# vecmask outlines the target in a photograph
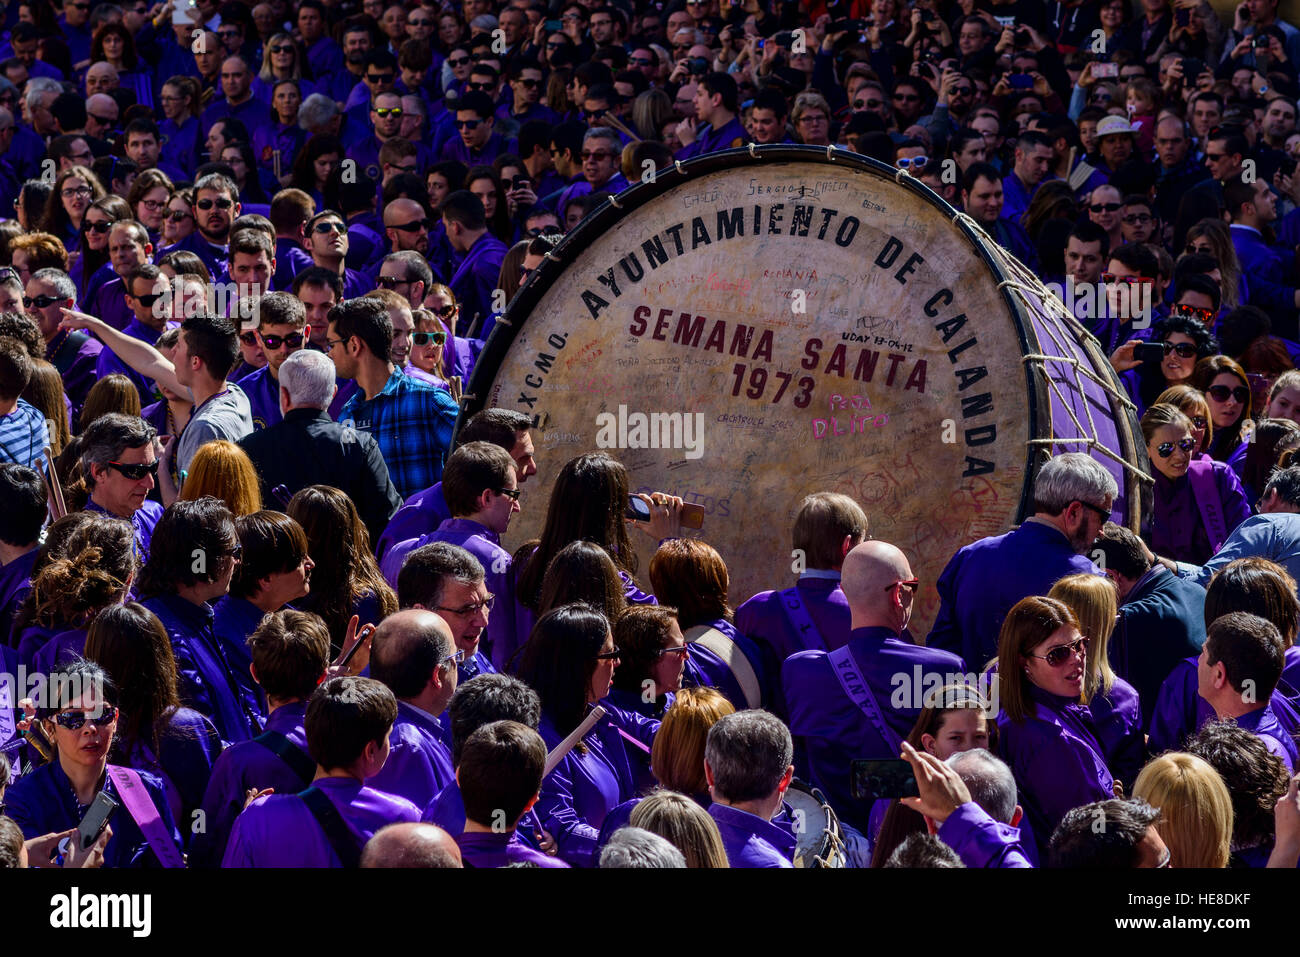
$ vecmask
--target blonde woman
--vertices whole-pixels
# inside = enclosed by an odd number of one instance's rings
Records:
[[[660,791],[640,801],[632,811],[629,820],[629,825],[650,831],[666,839],[681,851],[689,868],[728,868],[729,864],[717,824],[706,810],[688,796],[671,791]]]
[[[1170,866],[1177,868],[1225,868],[1228,862],[1233,828],[1233,812],[1230,794],[1223,780],[1215,769],[1203,759],[1187,753],[1171,752],[1152,760],[1137,778],[1133,794],[1161,812],[1155,827],[1170,851]]]
[[[1133,686],[1112,671],[1108,657],[1108,645],[1118,614],[1116,588],[1108,578],[1088,573],[1062,577],[1050,590],[1049,597],[1059,600],[1072,610],[1079,622],[1081,632],[1090,639],[1081,700],[1091,712],[1099,742],[1103,748],[1107,765],[1116,779],[1129,784],[1134,780],[1146,761],[1146,747],[1139,696]]]

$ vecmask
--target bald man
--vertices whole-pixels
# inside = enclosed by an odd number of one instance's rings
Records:
[[[435,795],[455,779],[451,752],[445,741],[451,740],[440,720],[457,686],[457,664],[464,656],[456,647],[449,625],[438,615],[426,610],[405,610],[390,616],[380,624],[371,642],[370,675],[390,688],[398,701],[398,715],[390,737],[390,755],[381,772],[366,782],[370,787],[405,798],[422,807],[429,806]]]
[[[424,209],[417,201],[406,198],[400,198],[392,201],[384,208],[383,219],[385,230],[392,252],[412,250],[423,255],[427,254],[429,242],[429,221]]]
[[[433,824],[404,822],[386,826],[376,833],[363,848],[360,864],[360,868],[462,868],[462,857],[457,844],[445,830]]]
[[[87,94],[92,96],[96,94],[107,93],[119,87],[120,81],[118,71],[109,63],[101,61],[92,65],[87,71],[85,79],[85,86]]]
[[[781,667],[789,725],[799,747],[797,760],[845,821],[867,834],[871,802],[852,798],[851,765],[857,759],[896,759],[924,703],[925,693],[951,682],[975,683],[975,675],[966,676],[960,658],[948,652],[916,646],[899,639],[908,623],[919,584],[903,551],[883,541],[866,541],[850,550],[843,561],[840,583],[851,612],[849,643],[833,651],[805,651],[792,654]]]

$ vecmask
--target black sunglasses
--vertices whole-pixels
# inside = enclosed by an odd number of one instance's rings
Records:
[[[85,225],[87,232],[92,232],[98,234],[108,233],[114,224],[114,221],[100,222],[93,222],[86,220]]]
[[[253,346],[258,345],[257,335],[255,331],[247,331],[239,334],[240,341],[246,345]]]
[[[503,489],[494,489],[494,491],[501,495],[508,497],[513,501],[518,501],[522,492],[518,489]]]
[[[149,464],[127,464],[115,462],[108,462],[107,466],[117,471],[126,478],[137,481],[149,476],[157,479],[160,464],[156,461]]]
[[[206,211],[211,209],[215,206],[221,210],[229,209],[234,205],[232,200],[228,198],[222,198],[217,200],[207,199],[198,200],[195,204],[198,209]]]
[[[1156,450],[1160,458],[1165,459],[1169,458],[1173,453],[1175,447],[1189,454],[1196,448],[1196,439],[1189,437],[1180,440],[1176,443],[1170,442],[1161,443]]]
[[[615,649],[608,653],[594,655],[595,660],[618,660],[621,656],[621,650],[615,646]]]
[[[30,308],[34,307],[43,309],[59,302],[65,301],[65,297],[46,295],[39,295],[33,298],[24,296],[23,301],[25,307]]]
[[[1164,355],[1168,356],[1170,353],[1174,353],[1181,358],[1194,358],[1197,354],[1197,347],[1192,343],[1173,343],[1166,341],[1162,343]]]
[[[458,130],[461,129],[475,130],[480,124],[480,120],[475,119],[475,120],[455,120],[455,126]]]
[[[432,227],[432,222],[427,219],[422,219],[400,224],[393,224],[390,228],[405,232],[418,232],[422,229],[428,229]],[[380,279],[394,278],[396,277],[380,277]],[[397,280],[404,282],[409,280]]]
[[[446,332],[436,331],[438,332],[417,332],[412,335],[412,341],[414,345],[423,347],[430,344],[442,346],[446,340]]]
[[[1234,398],[1239,404],[1245,404],[1251,396],[1250,390],[1244,386],[1230,387],[1223,385],[1216,385],[1210,387],[1206,390],[1207,394],[1217,402],[1224,403]]]
[[[115,707],[109,707],[98,710],[98,713],[81,710],[73,710],[62,712],[54,716],[53,720],[59,726],[71,731],[79,731],[87,721],[98,727],[105,727],[117,719],[119,710]]]
[[[456,304],[449,304],[449,305],[436,309],[432,310],[438,317],[445,319],[449,318],[454,315],[458,307]]]
[[[366,81],[376,83],[392,83],[396,74],[389,72],[374,74],[369,73],[365,74]]]
[[[332,232],[336,232],[342,234],[348,232],[343,223],[335,221],[317,222],[313,228],[313,232],[320,234],[326,234]]]
[[[291,333],[283,336],[277,335],[266,335],[261,337],[264,348],[273,351],[279,350],[283,345],[293,349],[298,349],[303,345],[304,337],[302,333]]]
[[[151,308],[163,295],[156,292],[139,296],[132,297],[137,299],[141,304],[147,308]]]

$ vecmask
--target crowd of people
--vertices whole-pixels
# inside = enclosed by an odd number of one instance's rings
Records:
[[[635,4],[589,0],[147,1],[24,0],[8,5],[0,53],[0,579],[0,863],[35,867],[794,867],[1295,867],[1300,859],[1297,736],[1300,732],[1300,459],[1300,174],[1300,29],[1278,18],[1278,0],[1241,0],[1223,20],[1205,0],[707,0]],[[733,604],[726,555],[682,528],[682,499],[645,493],[645,520],[628,519],[630,471],[604,451],[555,462],[536,454],[529,415],[487,407],[452,435],[463,385],[506,306],[565,234],[647,170],[749,143],[839,146],[915,176],[1049,282],[1106,352],[1139,416],[1155,489],[1140,535],[1111,521],[1119,489],[1110,473],[1083,453],[1045,458],[1033,479],[1032,514],[1018,529],[960,547],[936,583],[918,581],[903,550],[870,537],[868,513],[829,489],[792,502],[784,520],[806,568]],[[916,591],[934,585],[941,607],[927,636],[908,630]],[[502,544],[521,509],[544,515],[540,537],[512,550]],[[526,490],[539,472],[551,483],[547,502]],[[657,547],[641,570],[633,536]]]

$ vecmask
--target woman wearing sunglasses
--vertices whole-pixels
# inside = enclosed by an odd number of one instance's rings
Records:
[[[70,253],[78,250],[82,220],[93,201],[104,198],[105,191],[99,180],[89,168],[74,165],[66,168],[58,175],[46,206],[40,229],[61,239]]]
[[[575,867],[596,867],[600,827],[611,810],[635,796],[636,780],[628,749],[650,749],[660,722],[606,703],[605,714],[543,781],[535,811],[543,829],[556,838],[559,857]],[[538,693],[543,708],[539,732],[551,750],[580,726],[593,705],[608,697],[620,657],[606,616],[584,604],[576,603],[555,608],[537,620],[522,656],[518,676]]]
[[[304,99],[317,90],[315,84],[305,78],[304,64],[306,59],[291,36],[279,31],[264,44],[260,70],[251,83],[251,90],[254,96],[268,106],[272,105],[273,91],[280,81],[293,80],[299,89],[300,99]]]
[[[1189,382],[1198,360],[1217,354],[1220,346],[1213,335],[1198,321],[1184,316],[1169,316],[1154,324],[1151,342],[1162,344],[1163,353],[1160,361],[1135,359],[1134,351],[1141,341],[1134,338],[1120,346],[1111,356],[1112,367],[1119,373],[1129,395],[1138,409],[1138,414],[1155,403],[1160,393],[1171,386]]]
[[[1018,784],[1022,803],[1042,856],[1046,854],[1049,839],[1066,813],[1078,806],[1114,797],[1114,782],[1103,753],[1091,712],[1080,702],[1086,684],[1088,641],[1069,607],[1056,599],[1032,596],[1019,601],[1009,612],[1000,631],[998,665],[1000,712],[997,719],[998,752],[1010,766]]]
[[[164,247],[174,247],[196,230],[196,224],[193,212],[193,194],[191,190],[186,189],[175,192],[169,201],[163,222],[162,243]]]
[[[1206,451],[1211,458],[1228,464],[1241,477],[1254,426],[1252,415],[1252,396],[1250,382],[1244,369],[1235,360],[1223,355],[1214,355],[1198,361],[1192,382],[1207,398],[1212,437]]]
[[[1155,404],[1167,404],[1179,409],[1192,422],[1192,432],[1196,445],[1193,455],[1194,460],[1207,458],[1206,450],[1211,443],[1213,436],[1213,430],[1207,398],[1202,392],[1190,385],[1183,384],[1170,387],[1159,395]]]
[[[104,867],[160,867],[165,862],[181,867],[181,839],[162,782],[154,774],[110,764],[107,758],[118,727],[117,690],[112,680],[97,663],[79,660],[49,676],[50,702],[37,710],[36,717],[54,747],[54,760],[22,777],[6,791],[6,814],[20,826],[26,839],[67,831],[69,843],[78,840],[75,830],[101,791],[105,792],[119,804],[108,826],[112,833],[102,847]],[[144,793],[144,802],[125,802],[120,783],[125,781],[130,790]],[[72,845],[66,843],[55,853],[66,860]],[[50,866],[46,861],[31,861],[35,866]]]
[[[411,348],[407,366],[404,372],[430,384],[446,389],[448,385],[443,359],[448,332],[439,316],[431,309],[421,308],[413,311],[414,331],[411,336]],[[453,303],[450,307],[449,318],[454,321],[457,310]],[[438,305],[438,309],[448,309],[445,302]]]
[[[1207,561],[1240,523],[1251,516],[1251,509],[1238,477],[1226,464],[1209,459],[1193,461],[1196,444],[1191,421],[1173,405],[1155,404],[1143,414],[1140,424],[1155,478],[1153,514],[1147,540],[1156,555],[1199,565]]]
[[[92,203],[81,221],[79,246],[81,255],[76,264],[71,267],[68,273],[76,284],[81,302],[91,302],[101,286],[117,277],[109,260],[109,231],[115,222],[132,218],[130,205],[121,197],[110,195]]]

